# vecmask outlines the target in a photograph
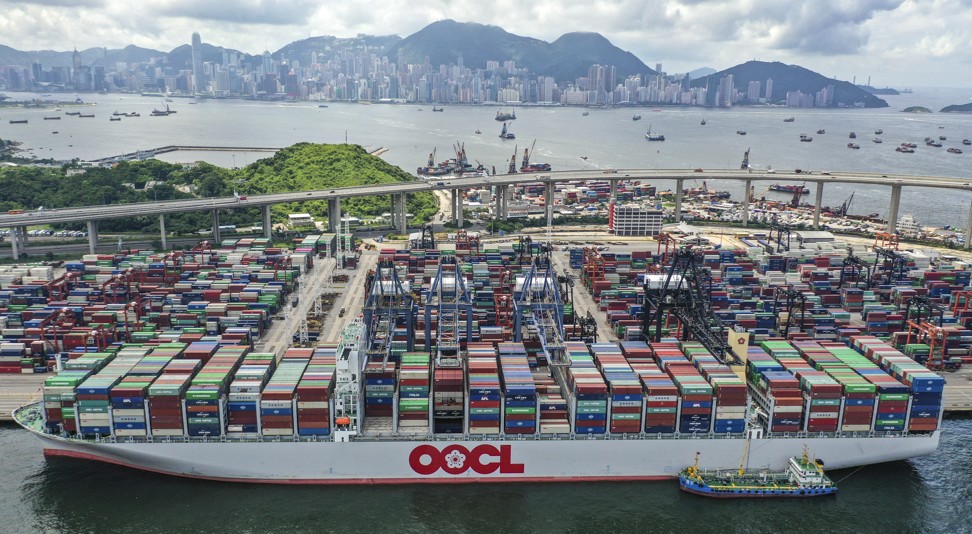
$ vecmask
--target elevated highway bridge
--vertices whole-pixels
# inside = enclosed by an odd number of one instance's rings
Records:
[[[97,243],[97,224],[99,220],[138,216],[159,216],[165,246],[164,218],[166,214],[208,210],[213,215],[213,239],[219,241],[219,211],[258,206],[262,210],[264,234],[269,237],[271,229],[270,206],[282,203],[296,203],[315,200],[327,200],[329,204],[329,229],[334,232],[340,223],[340,202],[344,198],[390,195],[393,227],[406,234],[405,202],[408,194],[426,191],[449,191],[452,195],[452,220],[458,225],[462,225],[461,192],[466,189],[497,187],[495,212],[502,219],[507,219],[511,185],[538,184],[545,185],[547,217],[552,217],[554,188],[557,183],[584,181],[606,181],[610,183],[611,201],[616,200],[617,184],[622,181],[641,180],[672,180],[676,182],[675,195],[676,221],[680,218],[685,180],[733,180],[743,182],[748,192],[755,182],[797,181],[816,184],[814,211],[814,227],[819,226],[823,191],[827,183],[861,184],[887,186],[892,191],[888,212],[888,231],[893,231],[897,221],[902,189],[906,187],[915,187],[972,191],[972,180],[966,178],[848,172],[810,173],[802,172],[753,172],[735,169],[611,169],[507,174],[430,178],[426,180],[317,190],[255,195],[94,206],[0,214],[0,228],[11,228],[12,255],[16,260],[26,245],[26,230],[28,226],[52,224],[86,222],[88,227],[89,248],[93,251]],[[743,198],[743,224],[748,221],[749,198]],[[972,236],[972,205],[965,236]],[[972,240],[966,238],[967,249]]]

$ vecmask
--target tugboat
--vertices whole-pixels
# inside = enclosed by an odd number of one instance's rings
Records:
[[[707,122],[705,118],[703,118],[700,123],[700,124],[704,126],[705,124],[706,126],[706,122]]]
[[[795,122],[795,118],[793,117],[783,118],[783,122]]]
[[[641,120],[642,117],[639,115],[634,115],[632,118],[633,121],[636,121]]]
[[[805,447],[801,458],[791,457],[785,470],[775,472],[767,470],[745,471],[744,466],[749,447],[749,440],[747,439],[743,460],[738,470],[718,471],[703,470],[699,466],[699,453],[696,454],[695,464],[684,469],[679,474],[679,486],[683,491],[697,495],[716,498],[745,498],[816,497],[836,494],[838,486],[824,473],[823,464],[818,460],[811,460]]]
[[[849,138],[854,139],[857,137],[855,132],[851,132],[850,131]]]
[[[650,124],[648,130],[645,135],[645,136],[648,141],[665,141],[665,136],[662,134],[653,135],[651,132],[651,126]]]
[[[860,149],[860,145],[855,143],[848,143],[847,146],[847,148],[854,149]]]
[[[504,122],[501,133],[499,135],[500,139],[509,140],[515,139],[515,135],[511,132],[508,131],[507,124]]]
[[[967,146],[972,145],[972,140],[968,139],[963,139],[962,144]]]
[[[744,130],[738,130],[735,132],[739,135],[745,135],[748,133]]]
[[[821,135],[825,134],[825,130],[824,129],[820,129],[815,132],[819,135]]]
[[[803,142],[812,142],[813,138],[805,134],[800,134],[800,141]]]

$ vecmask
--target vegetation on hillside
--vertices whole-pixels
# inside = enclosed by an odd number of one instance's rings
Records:
[[[968,103],[964,104],[958,104],[946,106],[945,108],[941,109],[941,112],[956,112],[965,113],[972,112],[972,103]]]
[[[409,174],[369,154],[358,146],[302,143],[282,150],[270,158],[258,161],[242,169],[232,170],[202,163],[186,166],[154,160],[122,162],[111,168],[82,169],[74,164],[57,167],[20,166],[0,168],[0,212],[16,209],[52,209],[81,206],[229,196],[237,192],[241,195],[324,189],[412,180]],[[198,212],[166,215],[166,229],[177,234],[190,234],[211,225],[209,213]],[[388,196],[344,200],[341,212],[360,217],[370,217],[389,211],[391,203]],[[158,231],[158,217],[152,216],[100,221],[99,227],[102,232]],[[285,222],[287,213],[306,212],[318,218],[327,216],[327,201],[277,205],[273,209],[274,222]],[[431,192],[409,195],[408,209],[417,224],[430,219],[438,208]],[[250,226],[261,221],[259,207],[222,211],[220,223]],[[83,229],[79,224],[67,228]]]
[[[905,108],[901,112],[914,113],[931,113],[931,110],[925,107],[919,106],[913,106]]]

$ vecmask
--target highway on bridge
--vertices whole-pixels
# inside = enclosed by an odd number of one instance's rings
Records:
[[[29,226],[88,221],[90,228],[94,221],[137,216],[161,216],[167,214],[192,211],[211,211],[217,214],[219,210],[252,207],[264,207],[265,227],[269,214],[269,205],[319,200],[339,201],[344,198],[385,195],[396,195],[439,190],[456,192],[465,189],[535,183],[553,184],[572,181],[610,181],[614,187],[620,181],[641,180],[676,180],[676,219],[680,214],[682,183],[686,180],[731,180],[747,182],[770,181],[778,182],[793,181],[817,183],[815,220],[819,221],[819,212],[823,187],[828,183],[845,183],[890,186],[892,194],[888,215],[889,229],[895,225],[902,187],[920,187],[972,191],[972,178],[841,172],[816,173],[800,172],[753,172],[735,169],[668,169],[612,169],[593,171],[588,170],[464,177],[441,177],[418,181],[317,190],[255,195],[139,203],[105,205],[0,214],[0,228],[25,228]],[[95,236],[92,247],[98,244]],[[219,223],[216,215],[214,224]]]

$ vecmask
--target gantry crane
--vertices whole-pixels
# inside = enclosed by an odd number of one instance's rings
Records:
[[[726,340],[725,328],[711,310],[711,277],[701,263],[701,257],[688,247],[676,250],[667,274],[645,274],[645,300],[642,313],[643,333],[647,342],[661,342],[663,327],[671,320],[675,320],[680,326],[683,339],[695,338],[722,363],[741,363]]]
[[[368,362],[382,362],[382,369],[386,368],[392,349],[392,336],[396,328],[405,328],[407,334],[406,351],[412,351],[414,347],[414,317],[417,310],[417,305],[413,297],[403,285],[393,262],[389,260],[381,260],[373,272],[369,274],[369,288],[363,309],[363,314]]]
[[[555,367],[570,366],[570,358],[564,343],[563,303],[556,273],[548,255],[541,255],[533,261],[525,275],[519,288],[515,291],[514,310],[514,341],[523,341],[524,330],[533,327],[547,356],[548,365]]]
[[[436,342],[435,364],[439,367],[460,367],[462,363],[461,354],[462,342],[472,342],[472,302],[456,256],[442,256],[440,261],[437,272],[429,288],[425,301],[425,349],[431,352],[433,336],[432,329],[434,309],[436,312],[438,324],[434,338]]]

